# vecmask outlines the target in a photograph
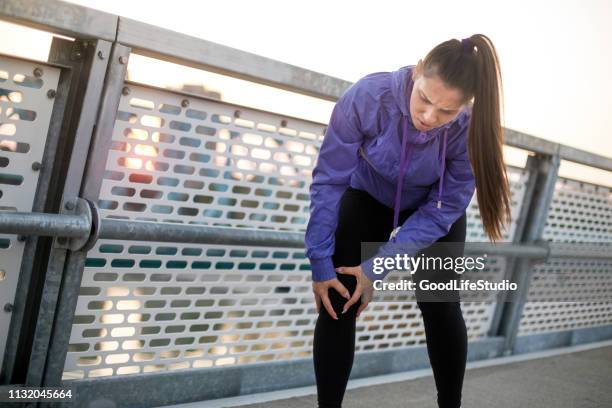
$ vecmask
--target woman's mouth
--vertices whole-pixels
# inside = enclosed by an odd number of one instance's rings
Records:
[[[432,128],[431,127],[426,125],[419,119],[417,119],[418,122],[421,127],[428,129]]]

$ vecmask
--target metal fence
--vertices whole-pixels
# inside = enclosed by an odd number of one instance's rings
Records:
[[[77,406],[163,405],[314,384],[311,357],[315,312],[310,285],[310,268],[302,244],[309,211],[309,181],[326,125],[126,81],[126,65],[133,52],[333,101],[349,86],[349,82],[132,20],[57,1],[6,1],[0,2],[0,18],[76,39],[54,38],[48,64],[0,55],[0,289],[3,311],[0,317],[1,383],[40,386],[70,385],[75,390]],[[513,277],[520,282],[520,302],[466,302],[461,305],[468,328],[471,360],[612,338],[612,303],[604,301],[573,303],[533,302],[533,294],[543,283],[538,277],[557,270],[580,271],[586,282],[599,287],[611,284],[612,257],[571,256],[551,249],[549,243],[595,242],[612,245],[612,189],[558,177],[560,159],[612,171],[611,159],[505,129],[506,144],[531,152],[525,168],[508,166],[511,185],[513,222],[503,240],[515,244],[487,260],[487,270],[493,277]],[[371,304],[357,325],[357,352],[352,379],[428,366],[423,325],[417,304],[392,299]],[[475,196],[468,209],[468,242],[485,241]]]

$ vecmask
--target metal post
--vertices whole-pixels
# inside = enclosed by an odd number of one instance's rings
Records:
[[[526,213],[524,229],[521,239],[521,243],[534,243],[541,239],[547,219],[548,211],[555,189],[560,161],[560,155],[536,155],[532,167],[536,172],[532,199]],[[513,281],[518,284],[517,292],[510,302],[504,303],[499,330],[499,335],[504,336],[504,355],[512,354],[517,335],[533,272],[533,263],[528,259],[519,259],[513,271]]]
[[[59,209],[78,196],[87,154],[99,107],[102,88],[108,62],[108,58],[99,58],[110,54],[111,43],[104,41],[70,41],[54,38],[48,59],[52,62],[69,66],[72,72],[67,108],[62,124],[62,135],[58,149],[64,155],[55,157],[56,167],[53,172],[47,197],[46,212],[59,213]],[[21,367],[16,376],[17,381],[28,386],[43,386],[46,362],[50,352],[50,342],[55,334],[54,325],[57,321],[62,321],[65,317],[58,318],[57,304],[60,291],[66,289],[63,277],[67,250],[57,245],[57,240],[45,239],[46,244],[37,249],[34,273],[39,279],[30,286],[28,293],[31,311],[26,317],[29,331],[22,335],[22,349],[23,361],[16,367]]]
[[[131,50],[119,44],[114,43],[108,53],[108,65],[101,97],[98,99],[100,106],[96,121],[96,127],[90,145],[89,153],[81,158],[85,175],[73,190],[76,194],[80,188],[80,195],[95,202],[98,198],[112,136],[113,129],[121,95],[124,80],[127,70],[127,61]],[[62,317],[53,321],[53,329],[42,380],[42,386],[60,386],[61,382],[77,302],[86,258],[86,251],[68,252],[61,290],[58,296],[58,302],[56,315]]]
[[[518,217],[516,221],[516,226],[514,236],[512,242],[519,245],[522,242],[529,210],[534,196],[534,191],[539,173],[539,163],[538,156],[529,156],[525,168],[528,173],[528,178],[526,182],[525,190]],[[506,305],[507,297],[504,292],[504,296],[498,299],[496,304],[490,326],[487,334],[491,337],[498,336],[501,326],[501,321],[504,309],[508,306]],[[511,279],[518,260],[516,256],[506,257],[507,264],[503,279]]]

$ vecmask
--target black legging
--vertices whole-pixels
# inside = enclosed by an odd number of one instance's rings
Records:
[[[437,390],[439,408],[458,408],[461,404],[461,395],[467,355],[467,333],[457,294],[457,301],[439,302],[421,302],[417,292],[417,303],[423,317],[429,358],[432,367]],[[347,300],[332,288],[328,293],[339,320],[331,318],[325,308],[321,306],[315,328],[313,346],[313,353],[319,408],[336,408],[341,406],[354,358],[355,344],[356,312],[361,303],[357,302],[344,314],[340,313]],[[393,210],[379,202],[366,192],[349,187],[342,197],[339,210],[339,218],[335,238],[334,266],[358,266],[361,262],[361,242],[387,242],[392,228]],[[466,217],[465,212],[452,226],[448,234],[436,242],[465,242],[466,232]],[[337,274],[337,277],[352,295],[355,289],[356,279],[352,275]],[[401,225],[415,210],[410,209],[399,212]],[[463,256],[463,246],[459,244],[461,253],[454,252],[453,256]],[[412,278],[417,282],[421,279],[417,271]],[[456,278],[457,273],[451,272]]]

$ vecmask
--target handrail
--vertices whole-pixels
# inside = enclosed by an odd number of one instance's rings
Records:
[[[139,221],[105,218],[98,221],[100,225],[98,229],[93,228],[94,219],[80,215],[16,212],[0,212],[0,233],[60,237],[78,238],[80,242],[88,242],[89,249],[92,245],[92,234],[96,235],[94,239],[110,239],[119,240],[227,245],[259,246],[289,248],[304,248],[304,234],[300,232],[212,226],[204,225]],[[526,244],[514,244],[510,243],[494,244],[486,242],[478,243],[470,243],[465,244],[465,254],[477,254],[486,253],[493,256],[515,256],[527,259],[537,259],[545,261],[551,258],[579,258],[612,259],[612,253],[594,250],[588,246],[584,249],[570,249],[562,244],[557,245],[546,242],[538,242]],[[580,243],[572,245],[580,247]]]
[[[69,237],[84,237],[89,236],[91,228],[90,220],[85,217],[78,215],[52,214],[48,213],[8,212],[0,211],[0,233],[9,234],[46,236]]]
[[[0,17],[5,20],[37,29],[49,31],[61,35],[83,39],[101,39],[109,41],[115,41],[118,21],[118,17],[112,14],[82,6],[58,0],[2,0],[0,4]]]

